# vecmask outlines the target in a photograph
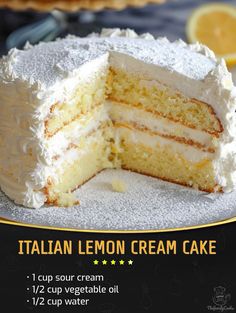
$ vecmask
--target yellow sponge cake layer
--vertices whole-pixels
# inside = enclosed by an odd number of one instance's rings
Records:
[[[47,196],[47,203],[59,205],[61,204],[56,201],[60,198],[60,202],[64,202],[63,197],[63,193],[67,197],[66,193],[70,192],[77,188],[99,172],[104,169],[112,166],[112,164],[109,160],[111,152],[110,143],[112,133],[112,129],[108,126],[104,126],[87,137],[81,139],[81,144],[76,147],[72,147],[65,155],[63,160],[59,160],[59,164],[55,171],[57,179],[51,179],[49,176],[48,183],[45,189]]]
[[[166,144],[158,144],[160,138],[154,138],[150,135],[141,133],[137,130],[133,130],[122,128],[120,128],[122,152],[120,155],[122,168],[134,171],[180,184],[209,192],[213,192],[219,189],[215,182],[215,178],[213,166],[210,154],[202,153],[202,155],[199,159],[195,159],[188,158],[184,152],[176,151],[170,141]],[[195,148],[191,148],[193,153]],[[152,141],[152,145],[148,143]]]
[[[217,136],[223,131],[220,121],[217,118],[211,106],[203,102],[193,99],[186,98],[185,96],[155,81],[146,80],[144,77],[139,77],[125,72],[120,69],[111,68],[107,84],[110,86],[109,93],[109,99],[119,102],[127,103],[137,107],[140,107],[151,112],[153,112],[172,121],[178,122],[186,126],[191,128],[203,130]]]
[[[104,102],[105,94],[105,87],[106,81],[105,74],[99,76],[95,76],[89,81],[85,83],[80,84],[70,97],[65,102],[57,103],[51,106],[51,113],[45,122],[45,136],[49,137],[53,136],[56,132],[73,121],[82,117],[87,113],[88,113],[97,106]]]

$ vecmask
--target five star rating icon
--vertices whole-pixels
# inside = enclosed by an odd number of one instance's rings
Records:
[[[105,259],[100,261],[96,259],[92,261],[94,265],[99,265],[99,264],[104,266],[111,265],[115,266],[116,265],[133,265],[133,263],[134,261],[130,259],[131,260],[126,260],[126,261],[122,259],[121,260],[117,260],[117,261],[113,259],[111,260],[110,261]]]

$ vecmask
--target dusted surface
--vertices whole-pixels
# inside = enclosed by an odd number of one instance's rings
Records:
[[[32,224],[65,228],[87,229],[100,230],[150,230],[185,227],[206,224],[223,220],[236,216],[236,192],[227,194],[209,194],[162,181],[142,175],[121,170],[105,170],[76,191],[76,194],[82,205],[69,208],[47,207],[43,207],[39,209],[29,209],[16,205],[1,193],[0,196],[0,216],[15,221]],[[112,190],[112,182],[115,178],[123,181],[127,189],[125,193],[118,193]]]

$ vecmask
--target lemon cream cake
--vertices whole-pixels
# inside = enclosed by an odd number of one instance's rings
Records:
[[[107,29],[98,34],[92,34],[84,39],[72,36],[49,43],[41,43],[35,46],[27,44],[24,50],[13,49],[0,60],[0,187],[15,202],[28,207],[38,208],[46,203],[61,206],[72,205],[74,200],[70,193],[105,168],[121,168],[152,176],[171,182],[209,192],[221,192],[234,190],[236,180],[236,120],[235,113],[236,95],[232,80],[224,61],[216,59],[214,54],[207,48],[199,44],[188,45],[182,41],[170,42],[165,38],[154,39],[150,34],[138,35],[132,30]]]

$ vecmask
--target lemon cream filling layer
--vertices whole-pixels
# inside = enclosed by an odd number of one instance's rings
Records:
[[[49,138],[45,141],[45,151],[47,151],[47,155],[44,161],[52,160],[53,156],[58,156],[62,155],[69,146],[77,146],[80,142],[82,138],[87,136],[91,133],[99,129],[101,125],[108,123],[110,120],[108,113],[107,107],[103,104],[97,107],[96,107],[88,113],[81,116],[79,119],[72,122],[59,131],[53,136]]]
[[[131,129],[122,125],[123,126],[118,126],[116,130],[118,138],[122,141],[122,139],[128,140],[130,142],[135,146],[135,144],[141,144],[148,147],[155,149],[172,149],[173,155],[177,156],[181,156],[192,163],[197,163],[204,159],[214,160],[214,154],[208,152],[202,151],[192,146],[186,145],[170,139],[164,138],[160,136],[156,135],[152,135],[146,132],[139,130],[135,129]]]
[[[210,134],[197,129],[193,129],[166,119],[144,110],[142,108],[138,108],[123,103],[113,102],[108,102],[109,114],[111,119],[116,123],[125,123],[130,125],[130,127],[151,131],[151,132],[164,137],[167,137],[194,145],[200,149],[213,151],[214,149],[213,138]]]

